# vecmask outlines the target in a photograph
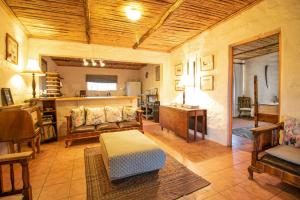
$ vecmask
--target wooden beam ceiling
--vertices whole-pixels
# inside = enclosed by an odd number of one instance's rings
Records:
[[[122,47],[147,49],[161,51],[170,51],[177,47],[186,41],[213,26],[227,19],[236,13],[261,0],[141,0],[137,1],[117,0],[21,0],[0,0],[5,2],[9,8],[28,31],[29,37],[62,40],[68,40],[88,43]],[[142,18],[135,22],[131,21],[126,17],[125,10],[129,6],[133,6],[142,11]]]
[[[133,49],[139,48],[137,47],[143,42],[153,33],[163,25],[166,21],[178,7],[182,4],[184,0],[176,0],[170,7],[162,16],[156,24],[152,27],[144,34],[138,40],[133,46]]]
[[[95,61],[97,64],[97,66],[92,66],[91,61],[92,60],[88,59],[89,64],[88,66],[84,66],[83,62],[83,58],[75,58],[61,57],[57,57],[51,56],[50,59],[52,59],[55,64],[59,67],[86,67],[97,68],[102,69],[100,68],[113,69],[120,69],[135,70],[139,70],[144,67],[151,65],[147,63],[128,62],[120,61],[103,60],[103,61],[105,64],[105,66],[104,67],[100,67],[100,59],[95,59]]]
[[[233,53],[234,57],[234,59],[245,60],[256,57],[272,53],[280,51],[279,50],[279,36],[280,35],[276,34],[265,38],[254,41],[241,45],[234,47]]]

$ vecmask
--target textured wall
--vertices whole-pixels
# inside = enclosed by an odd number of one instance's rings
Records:
[[[0,88],[4,88],[7,87],[11,89],[12,95],[15,103],[21,103],[27,98],[31,96],[31,77],[21,75],[20,73],[26,65],[27,61],[27,52],[28,48],[27,37],[19,26],[20,25],[16,24],[12,17],[4,6],[0,0],[0,42]],[[5,45],[6,33],[9,33],[19,44],[19,54],[18,65],[10,64],[5,58]],[[1,98],[0,99],[0,106],[2,105]]]
[[[254,75],[257,75],[258,79],[258,100],[259,104],[265,104],[272,103],[274,98],[274,96],[278,96],[278,78],[279,80],[278,71],[278,53],[274,53],[266,55],[246,60],[245,65],[245,94],[246,96],[250,96],[253,103],[254,97]],[[265,65],[268,65],[268,88],[266,87],[265,76]]]
[[[189,58],[193,59],[195,57],[198,59],[203,56],[213,54],[215,59],[215,69],[210,73],[215,75],[214,90],[206,92],[200,91],[198,84],[196,90],[188,96],[193,99],[203,108],[208,108],[208,138],[223,144],[227,144],[228,140],[229,116],[229,92],[228,88],[229,52],[229,45],[265,33],[281,28],[282,38],[282,50],[281,89],[281,116],[290,115],[300,118],[300,109],[299,105],[300,93],[300,84],[299,79],[300,69],[299,65],[300,61],[300,52],[299,48],[300,42],[300,0],[264,0],[251,8],[224,22],[202,33],[179,48],[172,52],[171,65],[172,66]],[[173,99],[180,94],[173,93]]]
[[[158,92],[159,92],[160,86],[160,81],[156,81],[156,66],[152,65],[148,65],[150,66],[144,67],[140,70],[139,71],[139,78],[142,83],[142,90],[143,94],[146,90],[155,89],[153,88],[158,88]],[[148,72],[148,78],[145,77],[146,72]]]

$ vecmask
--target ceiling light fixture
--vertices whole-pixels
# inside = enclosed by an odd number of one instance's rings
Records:
[[[97,62],[96,64],[95,60],[92,59],[91,62],[92,62],[92,66],[97,66]]]
[[[83,64],[84,66],[88,66],[89,64],[87,60],[85,59],[83,59]]]
[[[131,6],[127,6],[129,7],[126,7],[125,11],[126,15],[130,20],[135,21],[139,20],[141,16],[141,11],[137,9],[138,8]]]
[[[100,61],[100,65],[101,67],[105,67],[106,64],[101,60]]]

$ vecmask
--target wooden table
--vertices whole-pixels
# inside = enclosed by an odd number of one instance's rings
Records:
[[[202,129],[201,131],[202,135],[202,139],[205,139],[205,135],[207,132],[207,111],[204,109],[189,109],[180,107],[168,106],[160,106],[159,112],[160,124],[162,131],[164,127],[165,128],[172,131],[179,136],[184,138],[189,142],[190,142],[189,131],[189,125],[191,117],[195,117],[194,126],[194,142],[196,139],[197,130],[198,124],[198,117],[201,116],[202,118],[201,122],[202,124]]]

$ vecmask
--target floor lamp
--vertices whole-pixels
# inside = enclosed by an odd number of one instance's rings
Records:
[[[32,97],[35,98],[36,98],[36,84],[35,77],[44,76],[45,74],[40,71],[26,70],[25,69],[22,73],[22,74],[27,75],[32,75]]]

